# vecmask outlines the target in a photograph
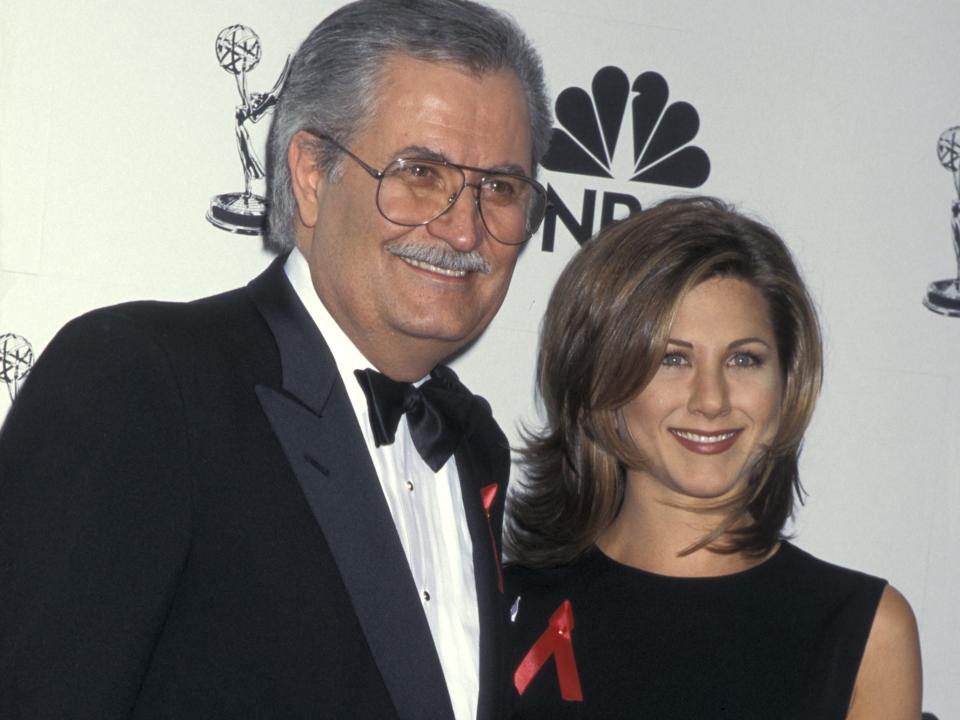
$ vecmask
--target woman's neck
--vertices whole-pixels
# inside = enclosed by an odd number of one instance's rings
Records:
[[[680,577],[701,577],[725,575],[742,571],[761,563],[768,555],[757,557],[740,552],[723,554],[702,548],[685,555],[683,551],[699,542],[725,519],[725,511],[698,511],[689,507],[691,499],[677,497],[648,477],[633,476],[628,479],[623,505],[616,519],[597,541],[597,545],[606,555],[623,564],[657,574]],[[685,507],[676,507],[680,503],[685,503]],[[733,527],[745,524],[745,520]]]

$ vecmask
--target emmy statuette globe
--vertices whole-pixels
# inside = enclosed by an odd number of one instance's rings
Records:
[[[6,385],[12,402],[15,398],[18,391],[32,368],[34,360],[34,355],[32,346],[24,337],[11,333],[0,334],[0,380]]]

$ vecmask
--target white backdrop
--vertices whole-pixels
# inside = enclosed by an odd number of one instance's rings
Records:
[[[960,580],[951,556],[960,543],[960,319],[938,316],[920,305],[927,284],[956,272],[949,227],[952,178],[938,163],[935,148],[940,131],[960,123],[959,48],[952,38],[960,18],[956,0],[791,3],[738,0],[602,0],[559,4],[553,0],[495,0],[518,19],[541,50],[554,97],[569,85],[589,89],[596,70],[613,64],[632,78],[656,70],[669,83],[670,101],[689,101],[701,116],[695,143],[711,157],[710,178],[697,190],[736,201],[776,227],[794,250],[821,309],[827,344],[826,389],[804,452],[802,472],[810,497],[795,523],[798,544],[827,559],[889,578],[911,601],[919,619],[925,667],[925,707],[943,719],[960,716],[960,619],[951,601],[960,595]],[[51,0],[4,0],[0,7],[0,332],[23,335],[40,351],[65,320],[94,307],[135,298],[187,299],[244,284],[269,261],[257,238],[231,235],[205,222],[210,196],[243,188],[233,133],[233,108],[239,101],[233,79],[219,67],[213,51],[214,38],[225,25],[244,23],[261,35],[264,59],[247,77],[251,91],[267,91],[306,32],[339,2],[210,0],[200,6],[186,0],[70,3]],[[559,221],[550,253],[535,236],[522,255],[508,299],[488,332],[455,366],[468,385],[487,397],[514,442],[519,421],[536,422],[532,385],[537,328],[552,282],[578,244]],[[630,140],[623,135],[610,180],[545,171],[543,177],[578,217],[584,190],[632,194],[644,205],[681,189],[628,181]],[[267,122],[253,128],[260,148]],[[0,389],[0,418],[10,404]]]

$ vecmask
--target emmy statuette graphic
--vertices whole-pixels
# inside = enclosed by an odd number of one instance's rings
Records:
[[[15,398],[23,382],[32,368],[34,360],[34,354],[31,344],[24,338],[12,333],[0,334],[0,379],[7,387],[12,402]]]
[[[212,198],[206,217],[213,225],[230,232],[249,235],[262,234],[266,211],[266,202],[264,197],[253,193],[251,186],[253,180],[264,178],[264,169],[253,148],[247,126],[248,122],[257,123],[276,103],[281,89],[289,71],[291,59],[289,55],[273,88],[267,93],[249,93],[247,89],[246,74],[257,66],[261,58],[260,38],[251,28],[237,24],[226,27],[218,34],[215,45],[216,56],[221,67],[234,76],[241,100],[235,111],[235,126],[236,138],[245,181],[244,191],[221,194]]]
[[[953,278],[935,281],[929,285],[923,304],[929,309],[937,313],[954,317],[960,317],[960,198],[952,202],[951,222],[954,250],[957,260],[957,275]],[[960,125],[946,130],[940,136],[937,146],[938,158],[942,166],[952,172],[956,191],[960,197]]]

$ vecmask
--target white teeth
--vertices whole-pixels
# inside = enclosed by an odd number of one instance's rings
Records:
[[[736,433],[732,431],[714,435],[703,435],[691,432],[675,430],[671,430],[672,433],[679,437],[696,443],[707,444],[723,442],[733,437]]]
[[[460,270],[452,270],[440,267],[424,262],[410,258],[402,257],[401,259],[411,265],[422,269],[449,277],[460,278],[466,276],[466,271]]]

